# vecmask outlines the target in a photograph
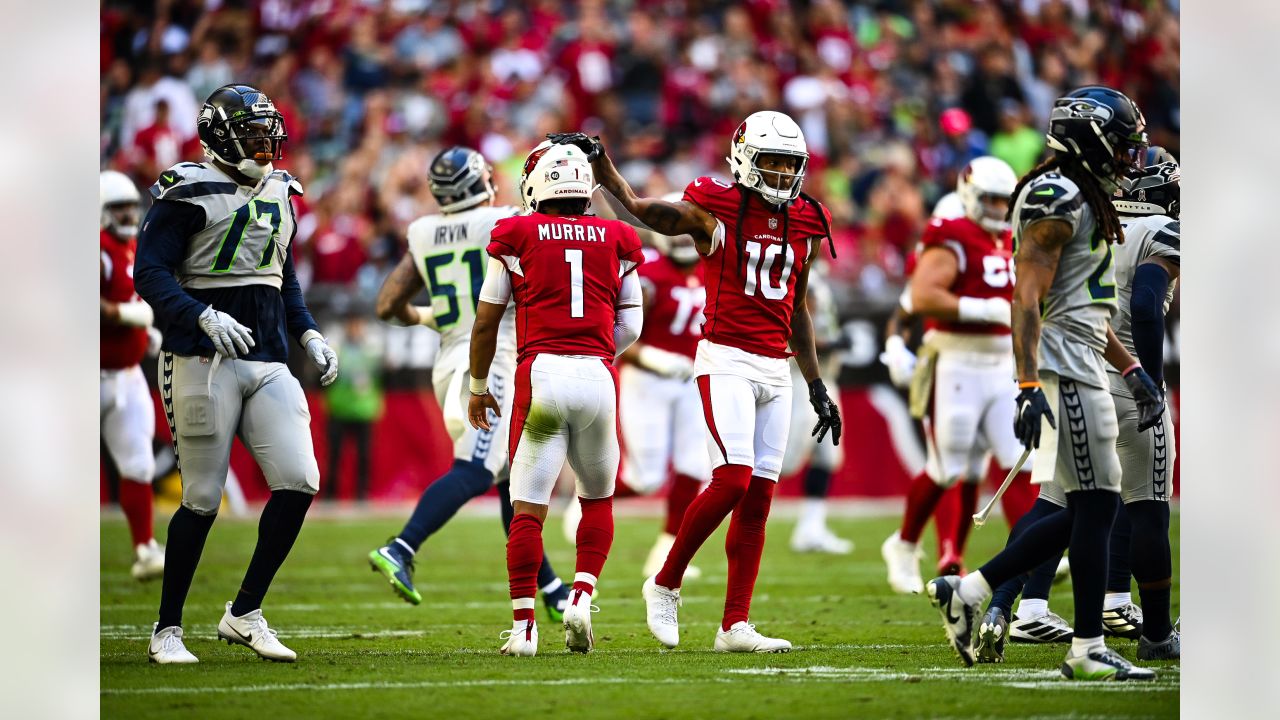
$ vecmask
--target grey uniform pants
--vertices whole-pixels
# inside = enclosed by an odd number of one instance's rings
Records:
[[[1114,401],[1109,389],[1095,387],[1042,370],[1040,376],[1046,398],[1053,409],[1057,426],[1056,430],[1043,420],[1039,447],[1035,455],[1032,483],[1040,484],[1040,498],[1066,507],[1066,493],[1084,490],[1104,490],[1120,493],[1122,483],[1121,465],[1117,450],[1119,428]]]
[[[180,356],[165,352],[160,355],[160,384],[164,408],[173,438],[183,490],[182,505],[201,515],[217,513],[229,468],[229,457],[234,438],[238,435],[263,471],[270,490],[292,490],[315,495],[319,487],[319,472],[314,452],[310,428],[310,415],[301,386],[282,363]]]

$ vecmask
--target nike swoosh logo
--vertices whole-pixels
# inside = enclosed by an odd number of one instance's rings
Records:
[[[960,618],[951,614],[950,609],[950,603],[948,602],[943,608],[945,617],[949,623],[953,624],[959,622]]]
[[[401,565],[391,555],[385,548],[379,549],[379,554],[386,559],[394,564],[398,567]]]
[[[169,182],[173,182],[175,178],[171,175],[166,174],[161,177],[166,181]]]
[[[702,184],[700,178],[696,178],[694,182],[695,187],[701,187]]]
[[[1038,196],[1044,195],[1045,196],[1050,196],[1054,194],[1054,190],[1047,188],[1043,188],[1045,189],[1037,190],[1031,194]]]
[[[253,639],[252,632],[247,636],[241,633],[228,623],[228,628],[247,643],[252,643]]]

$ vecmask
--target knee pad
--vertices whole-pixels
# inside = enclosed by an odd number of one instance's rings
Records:
[[[1170,525],[1170,506],[1166,501],[1147,500],[1129,503],[1124,506],[1124,510],[1130,522],[1133,536],[1147,537],[1155,534],[1162,535],[1167,538]]]
[[[128,456],[116,459],[117,468],[121,477],[144,484],[151,484],[154,478],[156,466],[154,454],[150,451],[150,447],[130,452]]]
[[[188,483],[184,482],[181,505],[199,515],[206,516],[215,515],[219,510],[222,498],[223,489],[220,483],[211,481]]]

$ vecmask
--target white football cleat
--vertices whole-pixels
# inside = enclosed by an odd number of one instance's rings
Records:
[[[791,547],[794,552],[801,553],[813,552],[826,554],[845,555],[849,554],[853,551],[854,545],[852,541],[836,536],[827,526],[814,523],[802,523],[797,525],[790,542]]]
[[[1068,556],[1063,556],[1058,563],[1053,580],[1053,585],[1057,585],[1070,579],[1070,564]]]
[[[656,575],[661,569],[675,541],[675,536],[668,533],[663,532],[659,536],[646,561],[642,572],[646,578]],[[702,575],[701,569],[690,564],[685,571],[683,580],[699,580]]]
[[[148,650],[148,658],[149,662],[160,664],[194,664],[199,662],[197,658],[186,649],[182,639],[184,630],[178,626],[171,626],[157,632],[158,623],[154,623]]]
[[[740,621],[732,625],[728,632],[718,627],[714,647],[715,652],[783,653],[792,650],[792,644],[785,639],[771,638],[762,635],[755,630],[755,626],[744,621]]]
[[[568,603],[564,610],[563,623],[566,633],[566,647],[572,652],[588,653],[594,648],[594,642],[591,614],[599,611],[599,608],[591,604],[592,596],[580,590],[571,590]]]
[[[656,584],[655,576],[647,578],[642,588],[642,595],[646,604],[647,624],[654,637],[667,648],[675,648],[679,642],[678,608],[681,603],[679,589],[672,590]]]
[[[1157,676],[1151,669],[1138,667],[1107,647],[1101,645],[1077,654],[1073,649],[1069,651],[1061,667],[1061,673],[1066,679],[1089,681],[1109,681],[1154,680]]]
[[[582,512],[581,505],[576,495],[571,497],[565,509],[562,521],[562,528],[565,540],[572,545],[576,545],[577,539],[577,530],[582,517]]]
[[[1074,636],[1073,628],[1066,620],[1051,611],[1045,614],[1032,617],[1020,618],[1016,616],[1010,627],[1009,637],[1013,642],[1022,643],[1055,643],[1070,642]]]
[[[141,581],[146,581],[162,577],[165,563],[165,549],[153,537],[148,543],[135,546],[135,561],[131,569],[131,574],[134,579]]]
[[[881,546],[881,553],[888,570],[888,583],[894,591],[903,594],[919,594],[923,592],[924,586],[919,567],[919,561],[922,554],[917,544],[906,542],[900,538],[899,532],[895,531]]]
[[[500,654],[523,657],[532,657],[536,655],[538,644],[538,632],[535,620],[518,620],[513,623],[512,629],[500,633],[500,639],[505,639],[506,643],[500,649]]]
[[[249,648],[264,659],[279,662],[295,662],[296,653],[278,641],[276,631],[270,628],[259,608],[239,617],[231,615],[232,602],[227,602],[224,614],[218,625],[218,637],[229,644],[239,644]]]

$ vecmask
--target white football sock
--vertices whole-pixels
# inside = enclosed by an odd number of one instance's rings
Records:
[[[558,577],[539,590],[544,594],[549,594],[558,591],[563,585],[563,581]]]
[[[1079,656],[1084,654],[1091,649],[1103,647],[1104,643],[1102,635],[1091,638],[1087,638],[1073,637],[1071,653],[1074,655]]]
[[[1020,599],[1016,615],[1019,620],[1030,620],[1044,616],[1048,614],[1048,601],[1045,599],[1024,599]]]
[[[799,521],[799,526],[812,526],[821,527],[825,525],[826,509],[826,500],[819,498],[809,498],[804,501]]]
[[[1130,592],[1116,593],[1108,592],[1105,597],[1103,611],[1113,610],[1128,604],[1132,604],[1132,596]]]
[[[966,605],[981,605],[992,595],[992,589],[980,571],[975,571],[962,578],[957,594]]]

